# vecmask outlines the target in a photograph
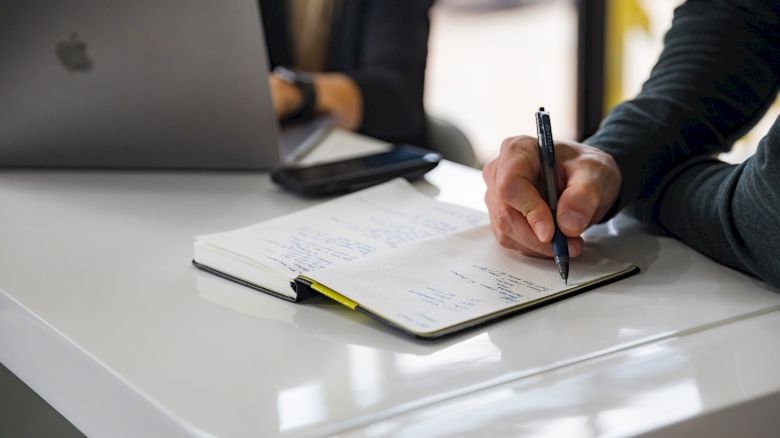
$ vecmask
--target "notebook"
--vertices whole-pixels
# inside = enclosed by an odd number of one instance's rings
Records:
[[[436,338],[537,306],[638,272],[636,265],[607,259],[587,250],[571,261],[569,285],[563,283],[552,260],[532,258],[499,246],[491,234],[487,213],[440,202],[419,192],[405,180],[398,179],[294,213],[231,231],[195,237],[193,264],[201,269],[294,303],[318,293],[411,335],[422,338]]]

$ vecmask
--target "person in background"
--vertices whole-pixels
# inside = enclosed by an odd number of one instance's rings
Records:
[[[428,14],[432,0],[259,0],[272,71],[269,78],[273,102],[280,119],[307,117],[314,113],[332,113],[341,128],[357,131],[386,141],[424,146],[426,142],[423,97],[429,28]]]
[[[755,276],[780,287],[780,119],[776,120],[752,157],[735,166],[715,159],[717,153],[729,150],[735,141],[756,124],[777,96],[780,85],[780,2],[773,0],[689,0],[676,10],[673,23],[665,38],[665,48],[639,96],[614,108],[594,135],[583,143],[564,141],[556,143],[556,159],[564,186],[557,208],[557,224],[569,238],[570,253],[577,255],[584,244],[579,236],[592,224],[608,219],[624,207],[659,231],[672,235],[704,254],[724,264]],[[550,243],[554,231],[552,214],[536,188],[539,170],[536,138],[518,137],[505,140],[498,158],[486,165],[483,174],[488,187],[486,201],[497,240],[504,246],[517,249],[529,255],[551,256]]]

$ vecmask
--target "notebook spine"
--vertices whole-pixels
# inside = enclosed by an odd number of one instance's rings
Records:
[[[312,282],[306,279],[299,277],[292,281],[291,284],[292,289],[296,292],[297,298],[299,301],[316,295],[316,292],[311,288]]]

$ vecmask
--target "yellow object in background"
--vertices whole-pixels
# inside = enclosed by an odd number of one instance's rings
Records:
[[[608,0],[606,4],[605,57],[605,66],[604,111],[605,115],[613,107],[624,100],[623,90],[624,45],[625,36],[629,30],[638,28],[650,34],[650,19],[638,0]]]
[[[646,74],[636,75],[637,71],[642,73],[645,66],[634,66],[626,65],[628,53],[634,50],[647,50],[647,47],[632,47],[627,37],[630,32],[639,30],[647,34],[648,38],[655,40],[660,44],[662,34],[661,30],[667,28],[671,23],[671,11],[683,2],[679,0],[606,0],[605,5],[606,11],[605,28],[604,114],[620,102],[634,96],[623,94],[627,90],[632,94],[639,91],[637,86],[649,76],[649,68],[653,65],[648,65]],[[761,139],[780,115],[780,99],[779,97],[757,125],[736,142],[729,153],[719,154],[719,159],[731,163],[740,163],[752,155]],[[629,83],[639,79],[640,83]],[[631,69],[635,70],[632,75]]]

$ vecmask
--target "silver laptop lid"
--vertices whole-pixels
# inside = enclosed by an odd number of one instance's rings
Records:
[[[276,120],[269,95],[267,54],[256,0],[138,0],[129,2],[89,0],[0,0],[0,52],[5,57],[0,67],[0,166],[14,166],[268,169],[281,163]]]

